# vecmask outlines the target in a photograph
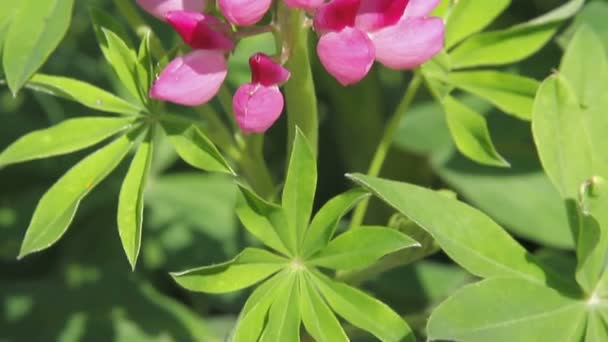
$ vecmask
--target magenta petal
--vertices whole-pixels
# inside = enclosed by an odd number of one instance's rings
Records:
[[[262,19],[271,6],[272,0],[218,0],[218,4],[222,13],[226,18],[227,20],[236,25],[241,26],[246,26],[255,24]]]
[[[233,106],[235,118],[237,123],[243,132],[250,133],[262,133],[269,129],[276,121],[280,116],[284,107],[284,101],[283,96],[277,86],[266,87],[260,84],[255,84],[247,83],[238,88],[233,98]]]
[[[438,53],[443,48],[444,34],[444,24],[441,18],[414,18],[404,19],[395,25],[380,30],[371,34],[372,39],[376,50],[376,60],[389,67],[395,69],[411,69],[420,65]]]
[[[440,2],[442,0],[410,0],[404,14],[404,18],[411,17],[428,17],[431,13]]]
[[[322,63],[329,73],[335,77],[342,85],[348,85],[358,82],[366,76],[373,64],[374,60],[374,46],[367,34],[355,28],[346,28],[339,32],[329,32],[321,37],[317,46],[317,52]]]
[[[308,10],[313,10],[323,5],[324,1],[325,0],[285,0],[285,3],[290,7],[303,9]]]
[[[227,65],[223,52],[212,50],[195,50],[185,55],[178,57],[169,63],[156,80],[150,91],[150,97],[154,99],[166,101],[189,106],[197,106],[206,103],[215,96],[226,77],[227,73]]]
[[[410,0],[362,0],[356,17],[355,26],[360,29],[368,32],[377,30],[397,23],[404,14],[407,5]]]
[[[166,21],[173,26],[176,31],[188,45],[195,49],[221,50],[226,52],[231,51],[234,47],[234,42],[229,38],[230,27],[226,24],[221,22],[213,16],[209,16],[198,12],[184,11],[170,11],[165,17]]]
[[[321,34],[330,31],[339,31],[346,27],[351,27],[355,25],[355,19],[361,0],[334,0],[328,3],[327,3],[319,8],[314,18],[314,29]]]
[[[268,56],[262,53],[257,53],[250,58],[249,62],[252,74],[252,83],[259,83],[265,86],[279,85],[287,81],[290,76],[290,72],[281,65],[275,62]]]
[[[204,10],[206,6],[206,0],[137,0],[137,3],[146,11],[160,19],[164,19],[166,14],[171,11],[196,11],[200,12]]]

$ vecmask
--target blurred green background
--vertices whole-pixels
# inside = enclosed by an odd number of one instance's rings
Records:
[[[124,163],[86,199],[73,224],[59,243],[45,251],[17,262],[16,255],[37,201],[51,184],[88,151],[0,169],[0,341],[222,341],[228,333],[246,297],[243,293],[221,296],[187,293],[171,281],[168,272],[227,260],[251,240],[239,225],[233,212],[236,199],[235,189],[230,179],[194,171],[176,160],[170,148],[159,148],[153,167],[153,176],[147,189],[142,252],[137,270],[132,272],[120,245],[115,219],[119,185],[126,171]],[[572,242],[560,200],[540,170],[528,125],[493,110],[491,106],[474,98],[464,97],[464,101],[487,114],[498,150],[511,162],[513,168],[505,170],[479,166],[465,159],[455,151],[440,108],[423,92],[402,125],[383,173],[383,177],[413,182],[435,188],[452,188],[461,197],[491,215],[533,250],[550,254],[568,253]],[[321,110],[320,169],[317,205],[351,186],[342,175],[347,172],[365,171],[382,131],[384,121],[399,100],[407,81],[407,74],[376,67],[367,79],[354,87],[342,88],[315,62],[315,74]],[[365,288],[405,315],[412,326],[422,331],[429,308],[472,278],[441,254],[414,265],[396,269],[364,284]],[[123,92],[99,50],[89,17],[90,8],[101,8],[121,19],[111,0],[76,1],[72,24],[65,39],[43,68],[41,72],[76,78],[119,93]],[[24,89],[15,99],[3,86],[0,90],[0,150],[25,133],[60,122],[66,118],[97,114],[76,104]],[[560,41],[566,41],[567,29],[563,36],[545,47],[541,52],[510,70],[542,80],[558,65],[561,54]],[[514,0],[512,6],[492,26],[501,28],[533,18],[563,3],[559,0]],[[285,150],[285,117],[268,134],[265,152],[277,180],[282,180]],[[248,78],[246,59],[251,52],[269,49],[268,39],[262,37],[245,41],[232,58],[230,76],[232,87]],[[590,23],[608,42],[608,1],[594,1],[576,20]],[[146,17],[160,35],[166,47],[171,47],[177,40],[168,27],[150,17]],[[385,224],[391,211],[374,202],[367,222]]]

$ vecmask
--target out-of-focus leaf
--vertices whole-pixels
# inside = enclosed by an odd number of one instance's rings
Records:
[[[124,180],[120,191],[117,216],[118,229],[123,248],[134,271],[139,253],[141,243],[143,219],[144,199],[144,193],[146,185],[153,154],[153,146],[152,142],[153,130],[150,130],[146,138],[139,146]]]
[[[465,287],[437,307],[430,317],[427,328],[429,340],[504,341],[554,341],[558,340],[574,341],[579,339],[580,326],[584,324],[585,312],[585,303],[562,295],[553,289],[519,278],[492,278]]]
[[[34,0],[23,0],[24,4],[18,9],[6,36],[4,44],[3,65],[8,85],[13,94],[17,93],[28,80],[44,63],[59,44],[68,30],[71,20],[74,0],[51,0],[42,2]],[[5,4],[3,7],[12,5]]]
[[[604,1],[589,1],[582,10],[578,13],[570,27],[557,39],[560,45],[565,48],[581,25],[587,25],[599,36],[606,51],[608,54],[608,25],[606,25],[605,19],[608,15],[608,4]]]
[[[450,54],[453,67],[458,69],[478,66],[499,65],[514,63],[532,55],[548,42],[563,22],[577,13],[583,4],[585,0],[571,0],[558,8],[542,16],[525,23],[504,30],[481,33],[473,36],[453,50]]]
[[[504,11],[511,2],[510,0],[496,0],[492,1],[478,0],[460,0],[454,4],[450,11],[449,16],[447,21],[445,43],[446,48],[450,48],[457,43],[471,35],[482,30],[494,20],[499,15]]]
[[[495,166],[506,167],[510,165],[496,150],[491,138],[485,117],[450,96],[446,96],[443,101],[443,105],[447,118],[447,122],[455,142],[461,152],[468,157],[482,164]]]
[[[211,293],[224,293],[236,291],[250,286],[268,277],[284,267],[288,260],[271,253],[264,250],[253,248],[247,248],[242,253],[232,260],[221,264],[211,266],[207,266],[172,274],[175,281],[183,287],[191,291]]]
[[[0,155],[0,168],[8,165],[27,161],[55,156],[77,151],[96,144],[116,134],[129,128],[133,125],[133,118],[116,118],[88,117],[67,120],[55,126],[29,133],[19,139],[4,150]]]
[[[419,247],[420,244],[408,236],[388,227],[376,227],[367,226],[363,227],[356,227],[340,235],[329,243],[326,248],[308,260],[313,265],[340,270],[349,270],[363,268],[373,264],[385,255],[410,247]]]
[[[93,109],[106,112],[130,115],[138,114],[142,111],[141,107],[130,103],[116,96],[88,83],[74,79],[64,77],[40,74],[35,74],[26,85],[27,88],[44,93],[74,101]]]
[[[132,147],[133,139],[126,135],[119,138],[107,146],[93,153],[74,166],[47,191],[40,200],[33,215],[21,247],[19,258],[24,256],[47,248],[56,242],[65,232],[72,221],[82,199],[116,167]]]

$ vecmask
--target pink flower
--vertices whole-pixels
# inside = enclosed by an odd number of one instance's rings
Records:
[[[356,83],[365,77],[376,60],[390,68],[401,70],[416,68],[443,49],[444,25],[442,19],[428,16],[440,0],[333,0],[319,8],[314,20],[314,27],[321,35],[317,48],[318,56],[325,67],[343,86]]]
[[[252,74],[252,82],[245,84],[238,88],[233,98],[233,108],[236,121],[241,129],[247,133],[261,133],[266,131],[276,122],[283,110],[284,104],[283,96],[279,90],[279,86],[288,80],[290,76],[289,71],[262,53],[259,53],[252,56],[249,61]]]
[[[233,24],[240,26],[246,26],[255,24],[260,21],[269,9],[272,3],[272,0],[218,0],[218,4],[222,13],[227,20]]]
[[[166,14],[165,20],[170,23],[180,35],[185,42],[195,50],[171,61],[160,74],[151,88],[149,96],[154,99],[166,101],[189,106],[198,106],[210,101],[218,92],[227,75],[227,64],[225,54],[234,48],[234,43],[230,36],[230,27],[211,16],[205,15],[198,12],[174,11]]]
[[[143,9],[159,19],[164,19],[166,14],[171,11],[190,11],[201,12],[205,9],[206,5],[206,0],[137,0],[137,2]]]
[[[323,5],[324,1],[325,0],[284,0],[286,4],[290,7],[294,8],[298,8],[312,11],[313,10]]]

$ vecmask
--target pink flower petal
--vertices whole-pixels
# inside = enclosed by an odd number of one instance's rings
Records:
[[[150,97],[154,99],[166,101],[189,106],[197,106],[205,103],[212,99],[217,93],[227,74],[227,64],[223,53],[215,50],[195,50],[185,55],[178,57],[172,61],[167,66],[161,73],[150,90]]]
[[[313,10],[323,5],[324,1],[325,0],[284,0],[287,5],[294,8],[298,8],[308,10]]]
[[[166,14],[171,11],[178,11],[182,10],[189,11],[196,11],[200,12],[204,10],[206,6],[206,0],[137,0],[137,3],[146,11],[160,19],[164,19]]]
[[[373,43],[365,33],[355,28],[348,27],[339,32],[330,32],[325,34],[321,37],[317,46],[317,52],[322,63],[329,73],[335,77],[342,85],[347,85],[355,83],[359,81],[365,77],[373,64],[375,55]]]
[[[221,22],[214,17],[197,12],[185,11],[170,11],[165,17],[167,22],[172,25],[185,42],[193,48],[196,49],[221,50],[226,52],[231,51],[234,47],[234,43],[229,37],[230,27],[226,24]]]
[[[284,101],[283,96],[277,86],[266,87],[260,84],[255,84],[247,83],[238,88],[233,98],[233,106],[235,118],[237,123],[243,132],[250,133],[262,133],[269,129],[276,121],[280,116],[284,107]]]
[[[407,6],[404,14],[404,18],[413,17],[428,17],[431,13],[440,2],[442,0],[410,0],[408,6]]]
[[[360,6],[356,17],[355,26],[364,31],[368,32],[380,29],[397,23],[404,13],[407,5],[410,0],[361,0],[361,6]]]
[[[250,58],[249,62],[252,74],[252,83],[259,83],[265,86],[279,85],[287,81],[290,76],[290,72],[281,65],[275,62],[269,57],[262,53],[257,53]]]
[[[334,0],[320,7],[317,12],[314,19],[314,29],[321,34],[331,31],[339,31],[346,27],[351,27],[355,25],[355,19],[361,0]]]
[[[225,16],[227,20],[236,25],[241,26],[246,26],[255,24],[260,21],[269,9],[272,2],[272,0],[218,0],[218,4],[223,15]]]
[[[376,60],[389,67],[395,69],[411,69],[420,65],[438,53],[443,48],[444,34],[444,24],[441,18],[411,18],[407,19],[403,19],[398,23],[375,32],[371,35],[376,51]]]

